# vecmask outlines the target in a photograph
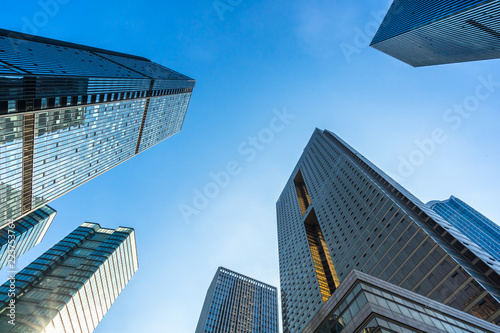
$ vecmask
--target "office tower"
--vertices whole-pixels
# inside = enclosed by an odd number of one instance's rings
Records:
[[[55,210],[48,206],[43,206],[35,211],[6,226],[6,227],[0,230],[0,269],[9,264],[15,265],[15,260],[30,249],[40,243],[48,230],[56,214]]]
[[[208,290],[195,333],[225,333],[229,332],[248,333],[278,333],[277,288],[232,271],[222,267],[219,267]]]
[[[3,319],[0,323],[0,332],[92,332],[96,327],[138,268],[138,262],[134,229],[121,227],[115,230],[102,228],[96,223],[83,223],[83,224],[25,268],[15,275],[15,280],[9,280],[0,287],[0,315]],[[14,324],[10,323],[9,315],[13,306],[15,315]]]
[[[380,27],[371,42],[371,46],[387,54],[415,67],[481,60],[500,58],[500,20],[498,14],[500,10],[500,0],[439,0],[433,1],[411,0],[394,0]]]
[[[195,80],[141,57],[3,30],[0,30],[0,229],[10,220],[26,215],[56,198],[156,144],[181,130],[194,85]]]
[[[277,202],[277,214],[282,310],[284,333],[302,331],[311,318],[340,286],[350,271],[354,269],[491,322],[500,323],[500,267],[498,262],[484,262],[457,239],[462,235],[415,197],[333,133],[316,129],[311,138]]]
[[[451,196],[448,200],[440,201],[432,201],[426,204],[455,228],[461,232],[488,254],[488,256],[500,262],[500,227],[492,221],[458,198]]]
[[[485,321],[407,290],[352,269],[343,282],[330,298],[306,326],[302,333],[333,333],[348,332],[371,333],[395,332],[404,333],[431,332],[474,332],[491,333],[498,332],[499,327]]]

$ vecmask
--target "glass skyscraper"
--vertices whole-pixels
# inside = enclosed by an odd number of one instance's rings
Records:
[[[56,198],[156,144],[181,130],[194,85],[195,80],[141,57],[13,32],[0,29],[0,228],[8,223],[30,213]]]
[[[195,333],[227,333],[231,332],[246,333],[278,333],[277,288],[221,267],[219,267],[211,284],[207,293]]]
[[[497,262],[484,261],[459,240],[461,233],[451,226],[419,200],[333,133],[316,129],[311,138],[277,202],[277,216],[283,327],[284,333],[301,332],[307,324],[345,280],[351,270],[359,271],[493,323],[500,324],[500,267]]]
[[[481,248],[493,259],[500,262],[500,227],[492,221],[473,208],[454,196],[451,196],[448,200],[440,201],[432,201],[426,204],[437,213]]]
[[[92,332],[96,327],[138,268],[137,250],[134,229],[121,227],[115,230],[102,228],[96,223],[83,223],[83,224],[25,268],[15,275],[15,279],[9,280],[0,287],[0,316],[4,319],[0,320],[0,332]],[[15,313],[15,317],[8,316]]]
[[[39,244],[42,240],[50,226],[56,214],[55,210],[48,206],[43,206],[35,211],[0,230],[0,269],[4,267],[9,263],[14,264],[16,259],[33,247]]]
[[[500,11],[500,0],[436,0],[432,1],[416,0],[394,0],[394,1],[372,41],[371,46],[381,51],[415,67],[489,59],[500,58],[500,20],[498,15]]]

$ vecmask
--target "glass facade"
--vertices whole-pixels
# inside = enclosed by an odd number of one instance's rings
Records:
[[[485,321],[476,318],[421,296],[356,271],[352,271],[346,285],[336,293],[335,298],[325,305],[325,311],[316,315],[301,333],[333,333],[350,332],[363,333],[386,332],[411,333],[424,332],[477,333],[489,333],[498,332],[498,327]]]
[[[9,280],[0,287],[0,316],[7,319],[0,321],[0,332],[92,332],[101,320],[138,268],[137,250],[134,229],[122,227],[115,230],[102,228],[96,223],[84,223],[57,244],[15,275],[15,281]],[[9,324],[7,315],[13,302],[15,306],[15,325]]]
[[[55,210],[48,206],[43,206],[32,213],[16,221],[13,224],[9,224],[6,228],[0,229],[0,269],[4,267],[11,262],[15,263],[15,259],[27,252],[27,251],[41,242],[52,222],[56,214]]]
[[[184,120],[194,86],[195,80],[141,57],[12,32],[0,29],[0,228],[11,220],[26,215],[54,199],[180,131]]]
[[[245,276],[222,267],[219,267],[207,293],[197,327],[195,333],[225,333],[229,332],[248,333],[278,333],[277,288]]]
[[[492,221],[458,198],[451,196],[448,200],[442,201],[432,201],[426,204],[452,225],[485,251],[489,256],[488,260],[495,260],[500,263],[500,227]]]
[[[380,28],[373,39],[373,43],[377,43],[396,36],[414,29],[468,9],[481,4],[489,2],[489,0],[436,0],[432,1],[426,0],[413,1],[409,0],[395,0],[390,7],[388,14],[382,24],[383,29]],[[390,19],[390,24],[387,23]]]
[[[374,37],[371,45],[375,48],[413,66],[424,66],[478,60],[500,58],[500,21],[497,16],[500,11],[500,0],[440,0],[436,1],[420,0],[394,0],[380,27]]]
[[[331,132],[316,130],[287,183],[277,203],[277,215],[283,328],[285,332],[301,332],[310,319],[325,304],[325,289],[332,284],[338,286],[334,278],[318,272],[318,267],[330,267],[341,284],[349,272],[355,269],[491,322],[500,323],[500,277],[497,264],[484,261],[468,249],[460,240],[460,233],[446,227],[446,222],[401,186]],[[320,231],[326,252],[330,260],[318,259],[318,247],[311,246],[310,219],[317,221],[316,229]],[[300,193],[307,193],[308,205],[304,205],[304,196]],[[301,184],[302,191],[297,191],[297,183]]]

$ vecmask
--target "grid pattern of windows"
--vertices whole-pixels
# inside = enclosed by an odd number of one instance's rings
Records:
[[[195,83],[193,79],[144,58],[0,29],[0,64],[12,69],[11,74],[0,77],[0,228],[10,221],[26,215],[54,199],[180,131],[183,123]]]
[[[472,254],[460,241],[456,230],[441,228],[443,221],[422,203],[345,143],[328,131],[316,130],[313,135],[277,203],[277,215],[283,324],[284,332],[300,332],[313,314],[317,312],[323,303],[322,282],[316,274],[314,255],[309,245],[307,232],[304,227],[307,211],[303,216],[303,206],[296,190],[296,174],[300,173],[310,198],[309,210],[314,212],[340,283],[352,269],[356,269],[456,308],[490,321],[500,320],[499,288],[500,280],[495,269]]]
[[[15,221],[13,230],[9,227],[0,229],[0,269],[6,266],[10,260],[14,260],[25,253],[30,249],[41,242],[52,222],[56,214],[55,210],[48,206],[44,206],[32,213],[16,221]],[[9,245],[13,246],[16,251],[13,252]]]
[[[135,234],[133,229],[121,227],[115,230],[105,229],[94,223],[84,223],[78,228],[16,275],[15,282],[16,325],[14,326],[5,321],[0,322],[0,332],[92,332],[138,268]],[[12,296],[10,289],[11,282],[7,281],[0,288],[0,315],[5,316]]]
[[[278,333],[277,296],[277,289],[273,287],[222,267],[219,267],[208,291],[195,333],[225,333],[229,332],[248,333]]]
[[[151,99],[146,117],[141,139],[139,145],[139,153],[145,150],[178,132],[181,130],[189,102],[190,98],[190,94],[180,94],[172,96],[155,98]]]
[[[335,295],[335,299],[325,305],[324,311],[315,316],[311,322],[302,333],[328,333],[355,332],[359,333],[392,332],[404,333],[419,332],[481,333],[490,333],[498,331],[498,327],[456,310],[416,294],[407,291],[357,271],[352,271],[344,286]]]
[[[500,0],[441,0],[437,1],[419,0],[395,0],[392,5],[374,38],[371,45],[375,48],[413,66],[423,66],[470,61],[500,58],[500,22],[499,18],[500,8]]]
[[[493,260],[500,261],[500,227],[492,221],[456,197],[452,196],[448,200],[442,201],[432,201],[426,204],[453,226],[469,238],[487,252],[490,258],[486,259],[490,261]]]
[[[6,222],[10,221],[21,215],[22,211],[22,166],[23,146],[22,142],[23,128],[23,116],[12,116],[14,117],[4,118],[0,117],[0,226]]]

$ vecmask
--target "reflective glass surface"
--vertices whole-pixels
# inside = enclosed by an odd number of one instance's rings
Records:
[[[408,333],[413,332],[421,332],[482,333],[490,333],[499,331],[496,326],[437,303],[433,302],[429,299],[401,289],[387,283],[377,283],[377,279],[357,272],[350,274],[349,286],[343,286],[340,295],[336,293],[336,298],[340,300],[331,307],[331,303],[327,314],[322,313],[316,316],[314,321],[322,320],[316,327],[309,325],[302,333],[331,333],[352,332],[363,333],[384,332],[384,328],[388,332]],[[368,324],[360,325],[368,321]]]
[[[428,0],[395,0],[384,19],[371,44],[375,48],[402,61],[415,67],[500,58],[500,21],[497,16],[500,11],[500,0],[463,0],[459,1],[447,0],[432,1]]]
[[[442,18],[479,4],[488,2],[489,0],[417,0],[395,0],[392,4],[380,28],[376,34],[372,43],[377,43],[381,41],[395,36]]]
[[[48,206],[43,206],[43,207],[16,221],[14,221],[14,227],[12,230],[9,226],[0,230],[0,269],[6,266],[11,261],[15,261],[15,259],[27,252],[31,248],[40,243],[51,224],[56,214],[55,210]],[[9,240],[11,246],[9,248]]]
[[[198,324],[195,333],[224,333],[228,332],[251,333],[278,333],[277,289],[273,287],[222,267],[220,267],[217,272],[207,293]]]
[[[11,65],[0,69],[5,74],[0,77],[0,228],[11,220],[26,215],[52,200],[167,138],[181,130],[195,81],[191,78],[141,57],[55,40],[0,29],[0,60]]]
[[[105,229],[94,223],[85,223],[16,275],[16,325],[12,326],[6,321],[0,321],[0,332],[92,332],[106,313],[138,268],[136,243],[134,230],[129,228]],[[0,287],[0,315],[5,316],[12,295],[9,295],[10,282],[8,281]]]
[[[492,221],[456,197],[451,196],[450,199],[441,202],[435,201],[428,203],[430,207],[452,225],[478,245],[497,261],[500,261],[500,227]]]

